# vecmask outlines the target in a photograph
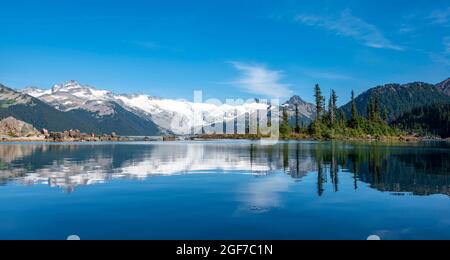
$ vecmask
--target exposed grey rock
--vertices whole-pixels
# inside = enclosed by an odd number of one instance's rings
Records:
[[[113,107],[110,101],[113,93],[106,91],[99,91],[87,85],[83,85],[76,81],[73,80],[62,84],[55,85],[51,90],[45,90],[34,87],[29,87],[22,90],[22,93],[35,97],[51,105],[57,109],[65,112],[78,109],[82,109],[94,113],[99,117],[113,115],[115,112]]]
[[[288,112],[290,116],[294,116],[296,107],[298,108],[299,112],[300,115],[306,118],[312,119],[315,115],[315,107],[314,105],[303,100],[301,97],[297,96],[293,96],[283,105],[288,108]]]
[[[444,92],[445,94],[450,96],[450,78],[447,79],[440,83],[436,85],[436,87]]]
[[[15,91],[0,84],[0,108],[7,108],[10,106],[21,104],[27,104],[32,102],[32,98],[29,96]]]
[[[69,130],[69,137],[74,138],[80,138],[81,136],[80,130]]]
[[[49,135],[49,133],[47,129],[42,129],[41,132],[45,137],[48,137]]]
[[[50,141],[59,142],[87,142],[110,141],[128,141],[128,139],[123,137],[121,137],[114,133],[109,134],[105,134],[98,136],[93,133],[87,134],[89,133],[81,133],[79,129],[71,130],[73,129],[62,132],[50,132],[46,138],[46,140]]]
[[[0,135],[12,137],[26,137],[39,136],[40,132],[33,127],[32,125],[16,119],[13,117],[9,117],[0,121]]]

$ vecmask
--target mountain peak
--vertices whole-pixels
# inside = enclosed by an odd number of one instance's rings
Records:
[[[113,96],[112,92],[104,90],[97,90],[87,85],[81,85],[78,81],[72,80],[64,83],[54,85],[51,89],[46,90],[35,87],[28,87],[22,90],[22,93],[39,99],[59,110],[65,112],[80,109],[95,113],[100,117],[114,114],[114,108],[109,101],[113,101]]]
[[[64,91],[67,92],[74,89],[80,89],[89,88],[86,86],[81,85],[78,81],[74,80],[71,80],[61,84],[57,84],[52,87],[52,92]]]
[[[45,90],[38,87],[33,86],[29,86],[19,91],[22,93],[33,97],[38,98],[42,96],[47,94],[51,94],[51,90]]]
[[[440,83],[437,84],[436,87],[445,93],[445,94],[450,96],[450,78],[449,78],[445,80]]]
[[[308,119],[310,119],[314,117],[315,113],[315,109],[314,105],[303,100],[300,96],[296,95],[293,95],[288,101],[283,104],[283,107],[285,107],[288,109],[288,113],[291,116],[295,115],[295,113],[296,107],[299,111],[299,114]]]
[[[300,97],[301,96],[295,95],[291,97],[286,103],[292,105],[296,105],[309,103],[305,101]]]
[[[21,104],[26,104],[32,102],[32,98],[29,96],[16,91],[1,84],[0,85],[0,108],[6,108],[12,105]]]
[[[99,100],[109,100],[113,94],[109,91],[105,90],[98,90],[95,88],[88,85],[84,85],[75,80],[71,80],[64,83],[55,85],[52,89],[52,94],[61,94],[65,96],[71,95],[77,98],[82,99],[86,101]]]

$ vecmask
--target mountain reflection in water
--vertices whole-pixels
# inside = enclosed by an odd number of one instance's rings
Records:
[[[0,144],[0,185],[14,184],[23,185],[44,184],[62,189],[67,192],[73,192],[78,186],[104,183],[114,179],[144,179],[155,175],[164,176],[187,174],[245,174],[263,176],[286,174],[299,181],[307,175],[317,175],[316,190],[318,196],[322,196],[324,192],[323,184],[330,183],[335,192],[339,192],[340,186],[339,178],[344,174],[350,174],[354,180],[353,187],[356,191],[361,182],[366,183],[373,189],[398,194],[411,193],[415,195],[450,194],[450,150],[447,144],[430,144],[405,146],[377,145],[354,143],[325,142],[321,143],[307,142],[289,142],[272,145],[263,145],[256,142],[219,141],[215,142],[135,143],[99,144]],[[264,185],[269,181],[271,186],[282,190],[289,183],[279,178],[269,178],[251,185]],[[264,206],[264,196],[257,194],[260,202]],[[259,187],[249,187],[251,197],[251,191]],[[270,198],[272,203],[277,200]]]

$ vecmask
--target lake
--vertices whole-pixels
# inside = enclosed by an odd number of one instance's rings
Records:
[[[394,145],[332,142],[283,142],[271,145],[250,141],[224,141],[202,142],[155,142],[76,144],[0,143],[0,239],[65,239],[70,235],[77,235],[84,239],[281,239],[365,239],[370,235],[377,235],[383,239],[450,239],[450,146],[445,143],[437,143]]]

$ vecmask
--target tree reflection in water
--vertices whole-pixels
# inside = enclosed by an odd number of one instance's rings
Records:
[[[397,193],[411,193],[415,195],[445,194],[450,196],[450,150],[447,144],[399,145],[331,142],[284,142],[274,145],[262,145],[257,142],[220,142],[100,144],[0,144],[0,186],[12,182],[29,185],[44,184],[61,188],[68,192],[73,191],[77,186],[105,182],[117,178],[135,178],[140,179],[158,175],[201,174],[230,172],[257,175],[269,175],[283,173],[288,175],[298,182],[310,174],[317,174],[317,195],[322,196],[325,191],[324,185],[329,182],[332,186],[335,193],[340,191],[340,178],[342,174],[350,174],[353,179],[353,188],[357,191],[360,182],[367,183],[371,188],[381,191]]]

